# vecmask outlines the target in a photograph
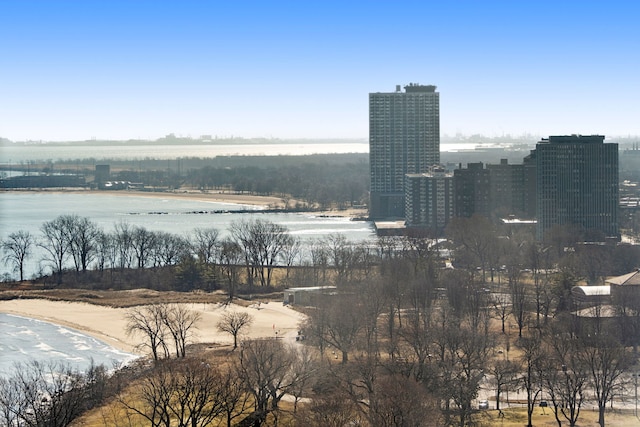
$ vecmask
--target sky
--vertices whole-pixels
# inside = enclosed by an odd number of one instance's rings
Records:
[[[419,83],[436,85],[440,94],[441,135],[525,135],[602,134],[608,136],[640,135],[640,1],[436,1],[329,0],[253,1],[69,0],[1,0],[0,5],[0,136],[12,140],[155,139],[166,135],[288,139],[293,138],[368,138],[368,93],[394,91],[397,84]]]

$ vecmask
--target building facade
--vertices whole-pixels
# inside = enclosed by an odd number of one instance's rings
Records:
[[[552,136],[537,143],[535,151],[536,173],[536,200],[537,224],[536,235],[538,239],[542,239],[547,231],[555,225],[563,225],[574,224],[586,230],[600,232],[606,237],[619,238],[618,212],[619,206],[618,173],[618,144],[604,143],[604,136],[598,135],[585,136],[577,135],[568,136]]]
[[[438,164],[440,156],[439,105],[439,94],[436,90],[436,86],[429,85],[409,84],[402,90],[398,84],[394,93],[369,93],[369,144],[371,185],[369,218],[376,219],[405,217],[404,209],[405,175],[410,174],[426,173],[430,166]]]
[[[537,214],[537,194],[536,161],[535,150],[532,150],[530,154],[523,159],[523,205],[524,217],[530,219],[535,218]]]
[[[455,211],[455,217],[469,217],[478,214],[489,218],[491,213],[490,186],[490,179],[489,170],[484,168],[483,162],[468,163],[466,168],[462,168],[462,164],[458,169],[454,170]]]
[[[525,204],[524,199],[524,181],[525,177],[523,164],[508,164],[508,159],[501,159],[500,164],[487,164],[486,167],[489,172],[490,188],[490,200],[492,212],[498,216],[503,217],[511,216],[523,217]]]
[[[454,215],[454,194],[453,175],[438,167],[433,167],[430,172],[419,174],[407,174],[405,192],[405,226],[410,227],[417,227],[433,230],[435,234],[440,234]]]

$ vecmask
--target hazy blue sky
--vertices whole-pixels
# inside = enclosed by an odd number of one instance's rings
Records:
[[[397,84],[417,83],[437,85],[441,100],[441,134],[571,134],[640,135],[640,2],[630,1],[366,1],[158,1],[77,0],[59,1],[4,0],[0,2],[0,137],[19,139],[157,138],[166,134],[288,138],[368,138],[368,92],[392,92]]]

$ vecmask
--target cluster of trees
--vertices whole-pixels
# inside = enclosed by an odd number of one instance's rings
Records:
[[[186,176],[184,184],[203,190],[214,189],[230,189],[234,191],[245,192],[261,195],[275,195],[286,196],[303,201],[305,208],[314,207],[325,209],[334,206],[340,208],[351,206],[354,202],[358,204],[365,204],[368,198],[369,180],[369,165],[366,161],[344,163],[326,162],[311,162],[307,160],[299,163],[281,166],[241,166],[232,168],[208,166],[189,172]]]
[[[195,402],[202,391],[198,389],[185,394],[201,375],[212,389],[206,409],[230,426],[229,414],[243,420],[238,425],[277,425],[280,418],[305,426],[341,426],[351,423],[374,426],[423,425],[471,425],[480,389],[490,389],[495,395],[498,410],[506,392],[520,392],[526,399],[529,426],[535,409],[544,393],[558,424],[576,425],[586,401],[594,402],[599,410],[599,424],[605,426],[608,404],[631,386],[636,355],[624,342],[618,325],[601,317],[582,319],[574,317],[556,301],[545,316],[536,319],[536,296],[533,272],[499,273],[507,279],[503,285],[484,283],[477,271],[440,269],[439,248],[426,238],[415,238],[387,241],[380,253],[386,254],[377,268],[354,268],[349,276],[333,282],[338,288],[318,298],[316,308],[307,308],[308,319],[300,327],[306,339],[288,347],[282,339],[246,340],[215,369],[199,360],[179,366],[161,360],[152,373],[120,398],[121,409],[130,417],[134,413],[160,425],[186,425],[176,421],[192,413],[199,414],[198,408],[184,409],[185,402]],[[252,320],[230,312],[217,327],[235,336]],[[555,272],[544,285],[551,292],[564,286],[562,272]],[[526,319],[518,333],[500,327],[500,321],[516,326],[518,315]],[[279,405],[285,394],[294,397],[293,410],[283,410]],[[519,291],[523,294],[523,304],[515,303]],[[522,289],[512,287],[516,280],[525,285]]]
[[[87,218],[72,214],[59,216],[53,220],[45,222],[40,228],[41,233],[38,237],[22,230],[11,233],[2,243],[5,263],[12,265],[19,272],[20,280],[24,280],[24,270],[25,262],[31,255],[35,246],[41,248],[45,254],[39,265],[48,265],[57,278],[57,284],[61,283],[63,273],[71,262],[77,273],[83,273],[92,268],[102,271],[107,268],[117,269],[140,268],[174,265],[191,249],[187,240],[171,233],[150,231],[143,227],[134,227],[124,222],[116,224],[114,232],[106,233],[94,222]]]
[[[527,397],[528,426],[541,393],[548,397],[559,425],[563,420],[575,426],[585,400],[594,401],[599,409],[599,424],[604,427],[607,404],[631,384],[631,375],[638,356],[630,348],[639,338],[625,333],[624,323],[637,322],[640,307],[616,306],[618,317],[606,320],[596,309],[592,318],[575,317],[573,305],[566,303],[566,289],[576,283],[575,264],[565,260],[547,268],[539,263],[533,270],[525,267],[532,256],[531,251],[543,248],[517,244],[504,253],[505,268],[496,274],[504,283],[487,282],[476,268],[448,270],[439,267],[439,248],[420,238],[406,238],[393,250],[386,250],[375,273],[359,274],[339,285],[337,291],[320,299],[317,308],[311,309],[304,331],[320,353],[343,361],[339,366],[327,364],[339,389],[345,394],[343,410],[350,413],[355,407],[368,425],[468,425],[471,421],[474,402],[481,388],[490,385],[495,391],[497,405],[505,391],[522,391]],[[389,407],[394,401],[386,394],[390,384],[400,384],[420,397],[420,405]],[[458,240],[455,253],[469,257],[475,245]],[[440,413],[440,420],[412,423],[430,409]],[[394,415],[395,424],[384,420],[391,411]],[[514,337],[505,324],[517,328]]]
[[[579,282],[597,282],[603,276],[626,273],[637,267],[640,257],[635,247],[619,245],[582,245],[570,229],[557,229],[540,243],[525,231],[500,227],[481,217],[454,220],[447,229],[448,241],[439,241],[420,235],[380,238],[376,245],[354,244],[336,234],[311,244],[305,258],[292,256],[301,252],[284,228],[257,219],[234,224],[225,240],[214,230],[197,230],[186,259],[194,263],[208,263],[225,272],[222,254],[233,244],[237,269],[225,271],[237,281],[242,268],[244,279],[269,287],[273,285],[272,269],[279,263],[302,266],[287,270],[297,285],[336,285],[330,294],[318,296],[316,307],[306,309],[308,317],[301,329],[306,339],[292,349],[276,339],[242,342],[226,363],[213,368],[200,359],[178,367],[169,357],[174,346],[176,357],[184,359],[186,342],[197,318],[183,323],[172,306],[148,306],[131,310],[129,330],[142,332],[157,362],[148,376],[120,400],[127,417],[137,414],[155,425],[169,425],[179,418],[195,426],[207,419],[244,414],[243,425],[260,425],[268,419],[275,424],[282,413],[279,403],[285,394],[295,397],[294,412],[286,415],[307,426],[342,426],[350,422],[373,426],[470,424],[481,387],[492,387],[498,406],[505,391],[519,391],[526,396],[529,426],[536,403],[542,394],[549,400],[558,424],[576,425],[586,400],[595,402],[599,410],[599,424],[604,427],[607,405],[630,385],[639,342],[640,298],[625,297],[623,301],[610,301],[616,316],[607,319],[596,305],[590,318],[576,317],[570,289]],[[251,318],[240,319],[230,314],[217,327],[236,337]],[[230,387],[206,391],[196,386],[202,376],[210,387]],[[453,268],[443,268],[444,253],[452,262]],[[193,406],[205,394],[205,406]],[[141,250],[131,252],[134,261]]]
[[[137,419],[153,427],[196,427],[213,425],[214,420],[224,418],[226,424],[218,423],[230,427],[235,419],[245,414],[248,406],[248,398],[240,378],[213,365],[204,359],[192,358],[180,361],[166,360],[156,363],[153,368],[133,389],[121,393],[117,398],[117,404],[112,408],[112,412],[104,415],[104,425],[120,425],[123,419],[133,420]]]
[[[340,208],[350,206],[354,203],[365,204],[368,199],[368,192],[370,184],[368,158],[366,154],[329,154],[325,155],[293,156],[234,156],[211,159],[179,159],[173,162],[155,161],[148,159],[142,162],[113,162],[112,169],[121,169],[112,175],[113,180],[140,182],[148,186],[158,188],[178,188],[186,186],[203,190],[225,190],[262,195],[274,195],[299,200],[303,209],[336,207]]]
[[[199,313],[189,310],[184,305],[158,303],[149,305],[134,307],[129,310],[126,315],[127,323],[127,333],[131,335],[140,335],[144,338],[140,348],[150,350],[154,361],[170,357],[172,346],[175,353],[176,358],[185,358],[186,350],[200,317]]]
[[[515,268],[526,269],[542,274],[558,269],[571,271],[575,276],[591,284],[596,283],[604,277],[625,274],[637,267],[640,259],[640,250],[637,246],[621,243],[610,242],[605,244],[604,236],[592,233],[573,225],[554,226],[547,232],[542,241],[536,241],[532,229],[526,229],[521,226],[497,225],[485,217],[478,215],[468,218],[455,218],[449,224],[445,233],[447,239],[453,243],[455,259],[459,267],[467,269],[477,268],[482,274],[483,280],[487,279],[486,274],[491,274],[489,280],[494,281],[494,273],[510,264]]]
[[[336,207],[340,208],[350,206],[354,203],[366,204],[370,185],[368,155],[364,153],[347,153],[343,154],[319,154],[300,156],[221,156],[213,158],[183,158],[171,160],[146,159],[133,161],[114,159],[100,161],[110,164],[112,172],[110,177],[111,181],[124,181],[141,183],[148,187],[159,189],[175,189],[187,186],[203,190],[218,189],[262,195],[272,195],[295,199],[302,202],[298,207],[306,209]],[[22,166],[23,171],[40,169],[44,173],[50,172],[93,175],[96,159],[90,159]]]
[[[294,396],[295,406],[302,395],[302,389],[306,390],[315,371],[308,352],[286,345],[280,340],[248,340],[243,342],[239,352],[235,352],[220,360],[192,357],[183,360],[167,359],[156,362],[142,378],[120,393],[108,409],[103,409],[103,420],[105,425],[120,425],[125,418],[134,424],[141,421],[152,426],[173,426],[186,427],[214,425],[260,426],[270,416],[276,426],[278,422],[279,404],[285,395]]]
[[[167,267],[174,267],[177,278],[176,288],[181,291],[197,288],[209,290],[225,284],[232,298],[239,280],[241,267],[247,272],[243,276],[250,286],[256,283],[269,288],[272,284],[273,269],[279,266],[292,264],[299,256],[299,241],[291,236],[286,228],[272,222],[255,218],[233,222],[227,237],[222,238],[218,229],[195,229],[191,238],[166,232],[151,231],[141,226],[132,226],[125,222],[117,223],[112,232],[106,232],[88,218],[71,215],[62,215],[41,225],[41,233],[38,237],[22,230],[12,233],[2,242],[3,260],[19,273],[20,281],[24,279],[25,262],[29,259],[35,246],[42,248],[45,255],[39,264],[49,266],[56,277],[58,285],[62,282],[63,274],[71,264],[76,273],[81,274],[92,268],[100,272],[122,270]]]
[[[106,387],[108,375],[104,366],[91,366],[84,372],[80,372],[67,365],[56,363],[43,364],[37,361],[33,361],[29,363],[17,365],[10,376],[6,378],[0,377],[0,425],[22,427],[64,427],[69,425],[87,410],[102,404],[107,393]]]

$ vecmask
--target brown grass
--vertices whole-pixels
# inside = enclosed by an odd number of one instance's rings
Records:
[[[218,303],[227,300],[227,295],[223,292],[188,292],[158,291],[146,289],[124,290],[119,291],[111,290],[58,289],[50,290],[25,290],[12,290],[0,292],[0,299],[4,300],[17,299],[43,299],[55,301],[82,302],[109,307],[122,308],[154,303]],[[240,304],[240,300],[234,301]]]
[[[508,408],[503,410],[504,417],[501,417],[499,411],[495,410],[484,411],[480,411],[473,415],[473,421],[476,427],[491,427],[495,426],[514,427],[519,427],[526,426],[527,422],[527,418],[526,407],[521,408]],[[632,410],[608,410],[605,416],[605,421],[608,426],[624,427],[636,426],[640,426],[640,419],[635,416]],[[552,408],[547,408],[543,409],[536,407],[533,413],[532,420],[532,424],[537,427],[555,427],[558,425],[555,419]],[[594,410],[589,407],[583,407],[576,425],[580,427],[597,425],[598,417],[598,411]],[[563,427],[569,423],[560,415]]]
[[[114,398],[108,402],[88,412],[73,422],[72,426],[81,427],[109,427],[122,426],[141,427],[149,424],[143,417],[126,413],[125,407]],[[206,360],[220,369],[230,369],[229,365],[232,359],[236,354],[231,345],[196,344],[189,347],[189,357],[195,357]],[[281,401],[278,410],[278,421],[280,425],[293,425],[292,421],[293,406],[292,402]],[[126,386],[120,394],[121,398],[131,399],[140,382],[134,381]],[[265,425],[274,425],[274,414],[269,414]],[[238,423],[243,417],[240,417],[234,420],[234,424]],[[245,416],[252,412],[250,407]],[[212,425],[218,425],[215,421]],[[223,423],[219,425],[227,425]]]

